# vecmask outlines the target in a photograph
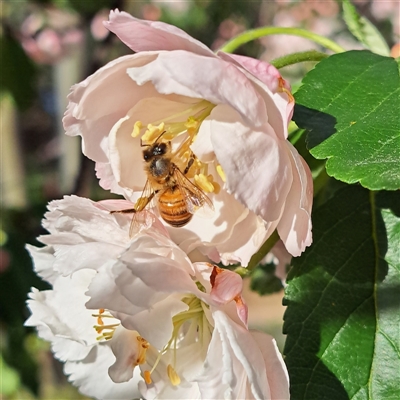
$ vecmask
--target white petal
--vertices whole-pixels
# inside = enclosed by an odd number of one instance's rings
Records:
[[[55,260],[54,255],[54,249],[48,246],[41,248],[37,248],[28,244],[27,243],[26,248],[31,256],[34,264],[34,269],[37,274],[43,279],[48,282],[52,284],[58,276],[58,273],[53,269]]]
[[[267,376],[271,394],[271,399],[278,400],[290,400],[289,385],[289,378],[285,363],[284,364],[283,358],[277,346],[275,341],[271,336],[261,332],[251,331],[251,335],[260,348],[265,364]]]
[[[110,163],[104,163],[98,162],[95,164],[96,176],[99,180],[99,184],[104,190],[109,190],[113,193],[123,195],[124,191],[118,184],[116,179],[113,173]]]
[[[83,361],[79,362],[66,362],[64,369],[65,374],[69,375],[69,379],[74,385],[78,387],[80,392],[87,396],[100,400],[123,400],[135,398],[139,398],[140,394],[138,388],[138,382],[140,379],[140,373],[139,369],[135,370],[135,377],[128,382],[115,384],[108,375],[108,368],[112,365],[115,360],[115,356],[113,355],[108,343],[103,343],[95,347]]]
[[[25,325],[30,326],[44,326],[47,328],[41,331],[45,339],[53,342],[53,349],[57,358],[63,361],[68,360],[76,360],[84,358],[92,346],[96,344],[97,332],[92,328],[96,320],[92,315],[93,311],[86,309],[85,302],[89,299],[84,294],[95,272],[88,270],[82,270],[69,277],[59,277],[54,284],[54,290],[39,292],[33,292],[28,301],[28,306],[32,313],[31,317],[26,321]]]
[[[141,347],[138,339],[140,336],[138,332],[134,330],[128,330],[120,326],[115,331],[110,342],[111,348],[116,359],[113,365],[110,366],[109,370],[109,375],[113,382],[118,383],[127,382],[132,379],[134,372],[134,368],[138,365],[137,361],[141,354]]]
[[[200,378],[198,378],[200,390],[203,398],[211,399],[214,398],[228,398],[233,399],[240,398],[266,400],[271,399],[271,395],[266,373],[265,361],[257,344],[252,337],[249,331],[232,321],[221,311],[214,311],[213,315],[215,323],[215,328],[205,364],[205,368]]]
[[[131,330],[137,330],[140,334],[143,337],[151,343],[151,345],[160,350],[167,344],[172,335],[173,328],[172,317],[183,311],[187,310],[188,306],[184,303],[181,300],[182,295],[179,296],[170,296],[156,303],[152,308],[139,312],[134,315],[121,315],[116,312],[115,316],[120,319],[124,327]]]

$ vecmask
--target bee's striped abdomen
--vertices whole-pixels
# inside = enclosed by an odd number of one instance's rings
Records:
[[[174,186],[161,193],[158,199],[158,206],[161,217],[169,224],[174,227],[181,227],[187,224],[192,218],[192,214],[188,211],[186,203],[184,197],[178,186]]]

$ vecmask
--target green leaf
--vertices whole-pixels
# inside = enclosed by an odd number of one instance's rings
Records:
[[[356,9],[349,0],[342,0],[343,4],[343,17],[351,33],[368,49],[377,54],[387,56],[390,54],[390,50],[385,40],[377,28],[367,19],[359,15]]]
[[[351,186],[339,191],[313,214],[314,244],[299,258],[292,259],[293,266],[288,276],[284,304],[288,306],[284,318],[284,332],[287,336],[284,352],[291,383],[291,399],[345,400],[394,400],[400,398],[399,372],[400,366],[400,192],[370,192],[358,186]]]
[[[347,183],[360,182],[363,186],[373,190],[394,190],[400,188],[400,81],[398,65],[393,58],[379,56],[367,51],[352,51],[331,56],[322,61],[305,76],[302,87],[295,93],[296,105],[293,119],[298,126],[308,130],[307,145],[312,155],[318,159],[328,158],[326,168],[329,175]]]

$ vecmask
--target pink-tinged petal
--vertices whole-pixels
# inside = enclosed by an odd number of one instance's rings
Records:
[[[92,398],[106,400],[121,400],[135,398],[140,398],[140,394],[138,388],[138,383],[140,379],[140,370],[137,368],[134,373],[134,378],[129,381],[116,384],[111,379],[108,373],[108,369],[113,363],[115,359],[110,347],[110,343],[103,343],[92,349],[92,350],[86,358],[80,362],[66,362],[64,369],[65,374],[69,375],[68,380],[78,387],[81,393]]]
[[[216,156],[226,175],[226,187],[243,204],[256,214],[261,216],[267,222],[275,221],[280,217],[281,211],[292,182],[292,169],[288,154],[269,126],[265,126],[263,130],[254,130],[243,122],[238,113],[224,104],[213,109],[212,114],[214,121],[211,127],[211,137]]]
[[[104,24],[109,30],[117,35],[119,39],[135,52],[146,51],[171,50],[184,50],[214,58],[215,55],[209,48],[180,29],[174,26],[158,21],[148,21],[138,19],[125,12],[116,10],[110,12],[109,21],[105,21]]]
[[[243,288],[243,280],[240,275],[232,271],[214,266],[212,272],[210,276],[210,281],[212,289],[210,294],[212,299],[222,305],[227,303],[235,299],[236,297],[241,295]]]
[[[281,75],[277,69],[272,65],[266,62],[256,59],[240,55],[224,53],[220,51],[216,54],[223,59],[236,64],[244,68],[257,78],[262,82],[267,85],[271,92],[276,93],[279,89],[279,80],[281,77]]]
[[[246,328],[248,328],[248,307],[243,297],[241,296],[237,296],[234,300],[236,304],[237,313],[239,318],[243,323]]]
[[[279,138],[286,139],[288,135],[288,124],[292,117],[294,106],[294,99],[291,93],[291,89],[289,83],[283,79],[278,70],[273,66],[263,61],[243,56],[219,52],[218,54],[221,58],[231,62],[245,69],[249,73],[245,75],[254,83],[257,90],[264,100],[267,111],[269,123],[273,128]]]
[[[204,99],[214,104],[229,104],[239,112],[244,120],[251,126],[260,126],[268,121],[264,103],[250,81],[238,68],[227,62],[216,58],[206,57],[184,51],[172,51],[168,52],[160,52],[157,58],[152,62],[147,63],[144,67],[128,68],[128,74],[139,86],[151,81],[159,93],[166,94],[177,94],[193,98]]]
[[[210,277],[210,281],[212,288],[210,294],[212,300],[213,300],[218,304],[223,305],[228,303],[233,300],[236,303],[237,313],[240,319],[247,328],[248,310],[247,305],[242,297],[243,283],[243,279],[237,273],[214,266]]]
[[[289,383],[289,376],[282,356],[276,344],[276,342],[271,336],[261,332],[251,331],[251,335],[260,348],[265,364],[267,377],[271,394],[271,399],[278,400],[290,400]]]
[[[80,83],[73,86],[68,97],[69,103],[63,121],[66,134],[72,136],[82,136],[83,153],[96,162],[108,162],[108,135],[115,122],[124,117],[133,104],[147,96],[155,97],[159,95],[151,84],[139,87],[127,76],[126,71],[129,67],[144,65],[157,56],[150,54],[138,54],[121,57],[109,63],[100,69]]]
[[[117,199],[108,199],[106,200],[102,200],[95,203],[94,206],[103,210],[112,211],[114,211],[126,209],[131,209],[134,207],[134,203],[131,202],[127,200]]]
[[[312,242],[312,235],[311,231],[312,227],[311,216],[311,212],[313,200],[313,182],[311,172],[308,166],[292,145],[288,142],[286,142],[288,152],[293,170],[293,182],[285,204],[285,207],[277,228],[279,235],[285,245],[286,249],[294,256],[299,256]]]

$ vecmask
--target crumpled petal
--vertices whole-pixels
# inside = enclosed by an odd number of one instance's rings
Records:
[[[40,292],[34,289],[30,294],[30,299],[27,303],[30,309],[32,314],[29,319],[25,322],[25,326],[34,326],[38,328],[39,336],[46,340],[50,341],[52,345],[52,350],[61,361],[70,360],[76,361],[85,358],[91,349],[97,342],[96,340],[97,334],[91,326],[94,324],[95,320],[92,316],[92,311],[86,309],[84,305],[88,298],[84,293],[94,275],[94,271],[86,270],[79,271],[70,277],[58,277],[53,284],[53,290],[49,290]]]
[[[115,357],[112,352],[109,343],[103,343],[94,347],[85,359],[79,362],[67,361],[64,367],[64,373],[68,376],[68,380],[78,387],[80,392],[85,395],[100,400],[124,400],[134,398],[140,398],[140,393],[138,389],[138,382],[140,378],[140,372],[138,368],[134,372],[134,378],[128,382],[114,383],[111,379],[108,373],[108,367],[115,361]]]

